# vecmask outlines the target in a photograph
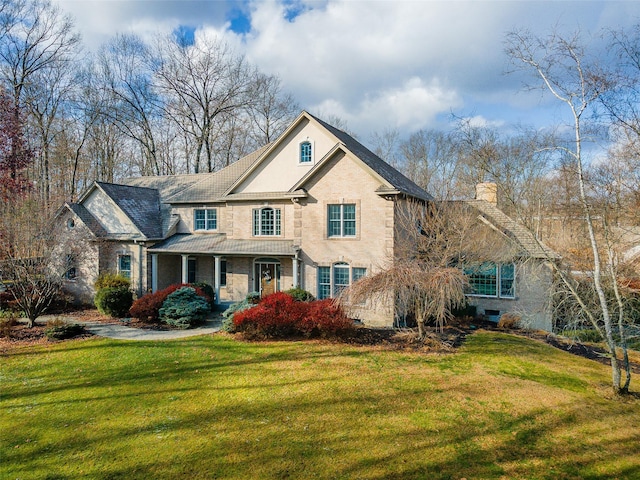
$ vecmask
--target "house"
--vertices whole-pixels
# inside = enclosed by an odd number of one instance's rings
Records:
[[[263,294],[300,287],[310,291],[319,298],[333,297],[353,282],[378,268],[391,257],[401,231],[396,224],[398,212],[405,202],[428,202],[433,200],[430,195],[346,133],[303,111],[277,140],[217,172],[202,174],[131,178],[118,185],[96,181],[74,204],[65,204],[57,214],[57,222],[65,227],[68,234],[78,235],[80,252],[66,254],[76,263],[68,279],[69,289],[88,300],[92,293],[91,287],[100,272],[115,271],[131,279],[136,294],[162,289],[174,283],[207,282],[214,286],[217,303],[237,301],[254,291]],[[379,303],[354,307],[353,315],[371,325],[392,326],[394,322],[394,305]],[[510,310],[499,295],[487,308],[502,312]],[[485,207],[498,221],[506,222],[497,209]],[[515,271],[512,275],[514,287],[521,277]],[[513,294],[519,306],[528,307],[526,300],[518,303],[519,295]],[[507,281],[504,269],[501,282]]]
[[[552,299],[555,275],[553,265],[560,260],[558,254],[539,241],[530,231],[497,208],[496,184],[477,184],[475,199],[462,202],[477,214],[477,219],[488,228],[492,234],[489,238],[497,249],[500,240],[510,247],[505,258],[497,261],[487,261],[466,270],[470,284],[470,291],[467,297],[469,304],[475,307],[477,312],[496,322],[503,313],[512,313],[518,315],[521,319],[520,323],[524,328],[553,331],[553,304]]]

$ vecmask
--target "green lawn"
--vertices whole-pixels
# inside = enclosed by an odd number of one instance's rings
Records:
[[[609,368],[529,340],[504,334],[477,333],[454,355],[428,355],[310,342],[243,343],[223,336],[208,336],[168,342],[130,342],[95,339],[16,349],[0,359],[0,479],[222,478],[433,479],[547,478],[551,479],[640,478],[640,400],[611,398],[609,394]]]

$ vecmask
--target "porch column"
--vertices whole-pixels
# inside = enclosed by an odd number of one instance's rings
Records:
[[[158,290],[158,254],[151,254],[151,288],[154,293]]]
[[[214,256],[214,280],[215,300],[215,304],[218,305],[220,304],[220,295],[221,273],[221,256]]]
[[[182,256],[181,254],[182,260],[182,283],[184,284],[188,283],[188,255],[183,254]]]
[[[299,284],[298,277],[299,277],[298,270],[299,264],[298,260],[297,255],[292,259],[293,271],[293,288],[298,288]]]

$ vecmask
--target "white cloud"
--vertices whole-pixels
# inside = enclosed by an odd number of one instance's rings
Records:
[[[541,36],[555,27],[568,31],[578,29],[594,33],[604,27],[617,28],[637,22],[640,15],[640,2],[624,1],[415,1],[357,1],[341,0],[282,2],[255,0],[239,2],[152,0],[58,0],[63,8],[73,13],[89,47],[93,49],[116,31],[133,31],[145,36],[160,30],[170,31],[179,25],[197,26],[225,37],[233,47],[242,52],[263,71],[280,75],[285,88],[293,93],[304,108],[327,115],[335,115],[348,121],[350,128],[365,137],[370,131],[393,127],[410,130],[441,125],[452,110],[459,116],[472,116],[491,125],[539,120],[540,115],[530,113],[548,108],[546,99],[542,101],[539,92],[523,92],[520,75],[504,75],[507,64],[503,42],[506,32],[519,28],[528,28]],[[245,9],[251,13],[252,30],[245,36],[228,31],[227,15],[231,7]],[[285,17],[293,7],[299,14],[291,21]]]

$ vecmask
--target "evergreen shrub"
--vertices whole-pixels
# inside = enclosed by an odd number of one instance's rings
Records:
[[[159,312],[168,296],[179,289],[191,285],[185,284],[174,284],[162,290],[152,293],[147,294],[134,301],[129,311],[129,316],[136,318],[144,322],[154,323],[160,321],[160,314]],[[203,289],[194,286],[196,294],[204,298],[209,304],[210,298]]]
[[[100,274],[94,285],[97,292],[98,291],[105,288],[123,288],[130,289],[130,280],[126,278],[121,275],[110,273],[104,273]]]
[[[209,304],[202,296],[198,295],[193,287],[183,287],[168,295],[162,307],[159,311],[160,319],[170,325],[183,329],[189,328],[202,322],[211,310]]]
[[[127,314],[133,302],[133,293],[126,287],[109,287],[98,290],[94,300],[95,305],[100,313],[116,318],[122,318]]]

